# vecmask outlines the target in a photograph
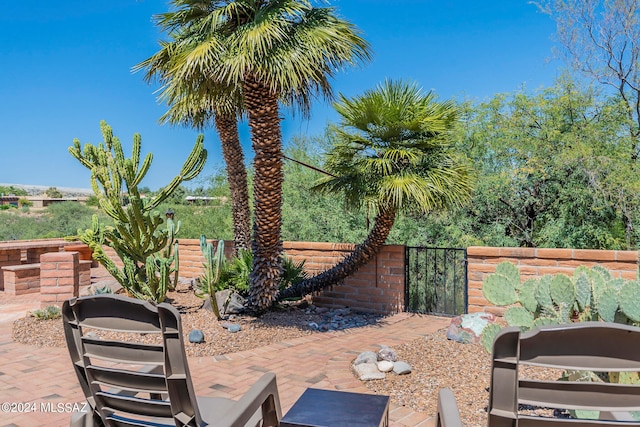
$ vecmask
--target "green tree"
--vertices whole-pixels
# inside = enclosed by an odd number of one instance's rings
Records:
[[[543,12],[548,13],[557,23],[557,37],[566,60],[576,70],[613,90],[620,98],[624,107],[627,119],[627,133],[631,138],[627,140],[631,147],[630,154],[635,161],[640,155],[640,0],[541,0],[535,2]]]
[[[63,196],[63,194],[55,187],[49,187],[45,192],[46,196],[50,198],[62,198]]]
[[[289,288],[279,294],[279,298],[304,295],[335,285],[354,272],[377,254],[386,240],[399,213],[417,211],[427,212],[443,207],[462,204],[469,198],[471,187],[468,165],[453,152],[446,138],[456,121],[457,113],[454,102],[437,102],[433,93],[424,93],[417,85],[398,81],[388,81],[352,100],[342,96],[334,106],[341,117],[340,125],[335,127],[335,141],[328,155],[326,166],[329,173],[333,175],[322,180],[315,188],[331,193],[342,192],[348,204],[358,207],[368,206],[377,214],[365,241],[355,247],[353,252],[333,268]]]
[[[279,101],[307,110],[315,94],[331,95],[329,79],[346,64],[352,64],[369,58],[368,46],[353,25],[337,17],[332,8],[315,8],[307,0],[286,0],[282,1],[262,0],[215,1],[173,0],[175,11],[165,14],[164,28],[187,28],[187,37],[181,38],[187,59],[179,71],[182,81],[202,81],[201,76],[208,76],[206,87],[216,91],[225,85],[234,93],[242,93],[242,104],[248,118],[254,154],[254,231],[252,241],[252,251],[254,255],[249,303],[256,311],[262,311],[271,305],[278,290],[282,268],[281,254],[282,192],[282,141],[280,123]]]
[[[162,83],[163,89],[160,98],[168,104],[169,109],[160,119],[162,123],[180,124],[202,129],[213,123],[218,133],[227,170],[227,178],[231,196],[234,237],[234,252],[249,249],[251,240],[250,231],[251,220],[247,174],[244,162],[244,155],[240,141],[238,129],[238,119],[244,115],[242,100],[237,87],[209,78],[207,72],[191,73],[186,77],[182,70],[189,67],[189,62],[201,52],[202,35],[196,22],[203,17],[199,12],[183,17],[184,8],[156,17],[158,25],[169,32],[173,40],[169,43],[163,43],[159,52],[136,66],[134,70],[146,70],[145,80],[150,81],[155,77]],[[174,6],[178,6],[184,2],[175,2]]]
[[[634,162],[630,160],[632,148],[624,131],[626,124],[625,112],[618,102],[601,97],[593,88],[584,88],[565,75],[552,87],[533,95],[522,92],[511,95],[497,95],[491,100],[476,106],[467,106],[456,137],[477,166],[478,183],[472,202],[462,209],[471,218],[472,234],[489,244],[535,247],[622,248],[632,244],[636,208],[638,204],[637,183]]]

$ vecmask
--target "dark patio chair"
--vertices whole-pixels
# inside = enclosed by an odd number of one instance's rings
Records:
[[[620,324],[599,322],[585,322],[565,325],[547,326],[524,333],[518,328],[505,328],[494,340],[488,415],[488,427],[549,427],[640,426],[640,421],[633,418],[630,411],[640,411],[640,384],[623,384],[600,382],[560,381],[543,381],[523,379],[519,374],[519,367],[524,366],[598,372],[627,372],[640,371],[640,328]],[[462,426],[454,395],[450,389],[442,389],[439,396],[436,425],[446,427]],[[599,411],[599,420],[556,417],[552,414],[539,415],[523,409],[554,408],[566,410],[580,410]]]
[[[70,426],[208,426],[238,427],[243,426],[277,426],[281,417],[281,411],[275,375],[267,372],[239,401],[220,398],[196,397],[190,375],[184,348],[180,316],[175,308],[165,303],[154,305],[150,303],[118,295],[104,294],[73,299],[65,302],[62,309],[65,337],[75,371],[90,408],[88,413],[73,414]],[[99,338],[91,329],[120,334],[117,340],[109,335]]]

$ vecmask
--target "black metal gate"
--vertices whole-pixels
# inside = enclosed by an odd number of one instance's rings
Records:
[[[405,310],[411,312],[425,313],[452,316],[466,313],[468,305],[467,286],[467,258],[466,249],[455,248],[405,247]]]

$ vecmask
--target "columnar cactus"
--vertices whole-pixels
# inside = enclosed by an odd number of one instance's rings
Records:
[[[224,241],[219,239],[217,249],[214,249],[212,243],[207,241],[205,236],[201,234],[200,241],[201,250],[205,259],[204,268],[204,272],[200,278],[200,284],[195,291],[197,297],[209,299],[212,309],[217,318],[221,318],[215,295],[223,266],[225,260],[224,255]]]
[[[167,291],[172,285],[170,276],[174,274],[173,285],[178,275],[176,235],[180,226],[169,219],[165,229],[160,228],[165,221],[155,209],[184,181],[188,181],[196,177],[205,165],[207,154],[203,144],[203,136],[199,135],[193,149],[178,175],[151,200],[142,199],[138,186],[150,168],[153,156],[150,152],[140,164],[141,137],[138,133],[133,137],[132,158],[125,158],[120,140],[113,135],[111,128],[103,120],[100,124],[104,142],[96,146],[87,143],[82,150],[78,139],[68,150],[77,160],[91,171],[91,185],[98,199],[100,208],[114,220],[114,226],[101,225],[95,215],[91,229],[78,231],[78,238],[92,248],[94,256],[125,289],[132,296],[157,302],[163,302]],[[113,248],[123,263],[122,270],[105,255],[103,245]]]

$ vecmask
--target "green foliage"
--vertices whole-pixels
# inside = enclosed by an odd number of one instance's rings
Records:
[[[24,197],[21,197],[18,201],[19,206],[24,207],[29,207],[33,206],[33,202],[30,200]]]
[[[178,175],[151,199],[141,198],[138,186],[148,171],[152,160],[150,152],[140,163],[141,138],[139,134],[134,135],[131,158],[125,158],[121,143],[106,123],[102,120],[101,129],[104,141],[97,146],[86,144],[82,150],[77,138],[69,151],[77,160],[91,171],[91,184],[101,209],[114,220],[114,226],[102,224],[95,215],[90,228],[78,231],[77,238],[91,247],[93,255],[126,290],[132,296],[162,303],[171,285],[171,274],[177,279],[177,243],[174,239],[181,225],[168,219],[163,229],[164,218],[156,209],[182,182],[195,178],[205,165],[207,151],[203,149],[203,136],[199,136],[193,149]],[[103,245],[113,248],[123,263],[123,268],[119,268],[105,253]],[[126,190],[127,205],[123,207]]]
[[[221,274],[225,264],[224,249],[224,241],[219,239],[217,249],[214,249],[212,243],[207,241],[205,235],[201,235],[200,240],[200,247],[206,262],[203,263],[204,271],[200,278],[199,283],[195,293],[199,298],[208,298],[210,302],[213,311],[217,318],[221,318],[215,294],[221,288],[219,287]]]
[[[639,222],[640,194],[639,163],[629,161],[631,145],[623,134],[628,119],[618,100],[601,96],[591,88],[581,86],[564,75],[551,87],[532,95],[524,92],[507,95],[497,95],[489,101],[475,105],[469,103],[461,105],[463,116],[455,136],[459,149],[467,154],[476,166],[477,186],[471,203],[453,215],[454,227],[477,238],[485,244],[499,246],[556,247],[614,249],[636,248],[637,244],[637,226]]]
[[[50,198],[62,198],[63,196],[63,194],[55,187],[49,187],[45,192],[46,196]]]
[[[253,262],[253,254],[249,251],[239,251],[238,255],[226,263],[223,267],[220,279],[220,289],[233,289],[242,295],[248,295],[250,284],[250,275]],[[279,285],[279,289],[282,290],[300,282],[308,277],[308,275],[304,268],[305,261],[295,262],[290,258],[283,256],[283,271]]]
[[[0,196],[6,196],[10,195],[21,196],[27,196],[28,194],[25,190],[12,186],[1,186],[0,184]]]
[[[31,312],[31,316],[39,320],[44,320],[57,319],[61,317],[61,309],[56,306],[46,306],[48,307]]]

